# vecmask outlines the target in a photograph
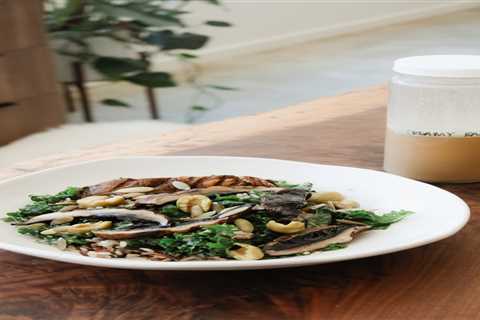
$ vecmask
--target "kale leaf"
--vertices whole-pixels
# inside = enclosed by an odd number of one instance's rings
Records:
[[[248,221],[252,223],[254,227],[254,232],[253,230],[254,235],[250,242],[254,245],[262,245],[278,237],[278,234],[271,231],[265,226],[269,221],[273,219],[271,214],[265,211],[258,211],[246,217],[245,217]]]
[[[151,238],[128,240],[128,246],[137,248],[142,246],[159,248],[165,253],[176,257],[198,255],[226,257],[228,250],[234,246],[235,240],[233,239],[234,233],[239,230],[235,226],[225,224],[223,225],[215,225],[207,227],[191,233],[178,233],[160,238]]]
[[[161,213],[166,215],[171,218],[182,218],[190,216],[186,213],[177,208],[178,207],[174,204],[166,204],[168,205],[164,205],[161,209]]]
[[[40,233],[48,228],[47,224],[35,227],[31,226],[18,228],[18,233],[31,236],[39,239],[49,244],[54,244],[60,237],[66,240],[67,244],[80,245],[84,245],[88,243],[87,239],[92,238],[93,234],[92,233],[76,234],[51,235],[44,235]]]
[[[31,195],[30,197],[33,202],[14,212],[10,212],[6,214],[4,221],[9,222],[21,222],[26,220],[34,216],[57,211],[61,209],[65,205],[59,205],[55,203],[67,199],[75,199],[78,195],[79,189],[74,187],[70,187],[65,190],[54,195]]]
[[[50,204],[54,203],[68,199],[75,199],[78,197],[80,189],[75,187],[68,187],[67,189],[58,193],[54,195],[30,195],[30,199],[34,202],[44,202]]]

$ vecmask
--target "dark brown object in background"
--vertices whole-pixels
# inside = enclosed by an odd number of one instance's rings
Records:
[[[74,85],[78,88],[80,99],[81,104],[83,111],[84,118],[86,122],[94,122],[93,117],[91,111],[91,105],[89,96],[88,91],[85,85],[86,83],[83,64],[80,62],[74,62],[71,64],[72,70],[74,77]]]
[[[221,320],[372,319],[480,319],[480,233],[480,183],[460,185],[441,185],[446,189],[465,199],[472,210],[472,218],[464,229],[454,236],[436,243],[403,252],[345,262],[291,269],[230,272],[164,272],[115,270],[73,265],[29,257],[3,251],[0,255],[0,319],[198,319]],[[197,126],[140,141],[99,147],[69,154],[59,155],[15,165],[11,170],[0,171],[0,179],[60,165],[124,155],[234,155],[266,157],[380,169],[382,165],[385,122],[386,89],[374,88],[339,96],[327,98],[268,113]],[[375,189],[363,191],[375,195]]]
[[[55,77],[51,51],[48,47],[47,38],[45,34],[42,19],[42,0],[0,0],[0,105],[5,105],[0,110],[0,145],[4,144],[34,132],[63,123],[64,119],[64,109],[59,95]]]

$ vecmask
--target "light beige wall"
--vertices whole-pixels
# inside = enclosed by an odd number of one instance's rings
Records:
[[[195,31],[204,32],[211,35],[213,39],[210,44],[203,52],[204,54],[221,53],[230,55],[283,46],[298,42],[325,37],[355,32],[380,26],[432,16],[480,5],[480,3],[473,1],[439,0],[422,1],[402,0],[378,0],[374,1],[354,0],[345,1],[341,0],[333,1],[311,0],[224,0],[224,6],[220,8],[203,4],[199,0],[191,6],[193,13],[188,16],[189,21],[193,21]],[[195,25],[206,18],[227,20],[236,25],[232,28],[214,28],[206,26]]]

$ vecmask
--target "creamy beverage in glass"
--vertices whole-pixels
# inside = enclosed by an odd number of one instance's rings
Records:
[[[480,56],[450,55],[422,56],[405,58],[395,61],[394,72],[390,87],[385,146],[384,167],[386,171],[420,180],[432,182],[473,182],[480,181]]]

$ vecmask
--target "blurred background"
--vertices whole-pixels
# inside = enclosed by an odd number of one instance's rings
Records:
[[[480,24],[480,1],[435,0],[425,1],[397,0],[393,1],[247,0],[0,0],[0,168],[38,157],[106,144],[156,136],[192,125],[282,108],[309,100],[375,85],[384,84],[390,79],[392,62],[399,57],[430,54],[479,54],[477,31]]]

